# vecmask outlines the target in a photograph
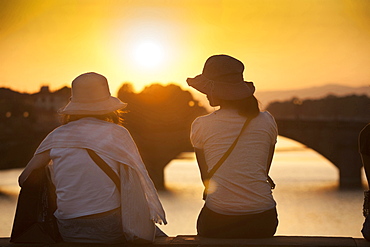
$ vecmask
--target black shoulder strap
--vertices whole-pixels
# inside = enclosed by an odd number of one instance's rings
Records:
[[[239,134],[232,144],[226,152],[217,163],[211,170],[208,174],[208,179],[210,179],[218,169],[228,157],[229,156],[236,145],[242,133],[252,119],[253,118],[248,118],[245,122]]]
[[[98,155],[92,150],[90,149],[86,149],[88,153],[91,158],[106,174],[106,175],[110,177],[111,179],[115,184],[119,192],[120,191],[121,191],[120,183],[120,179],[118,176],[106,162]]]

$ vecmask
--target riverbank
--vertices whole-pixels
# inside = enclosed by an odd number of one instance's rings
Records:
[[[135,245],[129,244],[125,245],[119,244],[112,245],[102,244],[87,244],[69,243],[47,244],[15,244],[9,243],[9,238],[0,238],[0,247],[44,247],[48,246],[63,247],[88,247],[112,246],[116,247],[121,246],[135,246],[144,247],[148,246],[165,247],[196,247],[204,246],[223,247],[227,247],[236,246],[241,247],[245,246],[252,247],[287,246],[302,246],[309,247],[313,246],[332,247],[365,247],[370,246],[370,243],[363,239],[347,237],[332,237],[310,236],[276,236],[272,238],[262,239],[216,239],[202,238],[192,235],[187,236],[183,236],[158,238],[153,244],[145,244]]]

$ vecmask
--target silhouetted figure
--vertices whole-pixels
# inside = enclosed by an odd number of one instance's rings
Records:
[[[370,124],[367,124],[361,131],[359,135],[359,150],[364,168],[368,184],[369,187],[370,183]],[[363,214],[365,218],[365,221],[363,225],[362,231],[363,237],[369,241],[370,241],[370,190],[368,190],[364,192],[364,197]]]
[[[136,146],[127,129],[120,125],[121,121],[119,111],[127,105],[118,99],[110,95],[107,79],[103,76],[95,73],[85,73],[74,79],[72,83],[72,96],[70,102],[58,112],[63,115],[64,121],[63,125],[55,129],[42,141],[35,154],[19,177],[19,183],[21,187],[32,170],[47,166],[51,160],[52,177],[56,187],[57,201],[57,209],[55,213],[58,223],[59,230],[64,241],[69,242],[116,243],[133,240],[134,236],[151,241],[156,230],[154,223],[166,223],[163,209],[154,186],[147,173]],[[118,184],[98,166],[98,162],[89,155],[91,151],[103,160],[112,172],[120,177]]]
[[[202,74],[195,77],[187,79],[188,84],[206,95],[211,106],[219,106],[221,108],[208,115],[197,118],[192,125],[191,140],[194,147],[203,182],[208,189],[205,204],[199,215],[197,225],[198,235],[207,237],[220,238],[255,238],[270,237],[275,234],[278,223],[276,204],[271,191],[271,186],[267,181],[277,136],[277,127],[273,117],[267,112],[260,112],[257,99],[253,96],[255,89],[253,83],[244,81],[243,77],[244,65],[238,59],[225,55],[216,55],[209,57],[204,66]],[[212,177],[209,176],[210,171],[227,151],[235,140],[237,140],[236,145],[229,155]],[[247,126],[241,131],[243,124]],[[241,138],[236,139],[239,133]]]

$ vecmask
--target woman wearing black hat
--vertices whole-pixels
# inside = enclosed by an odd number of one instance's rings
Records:
[[[276,203],[272,195],[272,188],[271,181],[268,175],[274,151],[277,135],[277,126],[272,116],[267,112],[260,112],[257,99],[253,96],[255,89],[252,82],[245,82],[243,78],[244,64],[238,60],[226,55],[215,55],[207,59],[202,74],[195,77],[187,79],[188,84],[202,93],[206,94],[211,106],[220,106],[220,109],[208,115],[197,118],[192,125],[191,140],[196,152],[197,159],[203,181],[206,187],[207,194],[205,198],[205,204],[198,218],[197,229],[200,236],[219,238],[256,238],[271,237],[275,234],[278,223],[276,208]]]

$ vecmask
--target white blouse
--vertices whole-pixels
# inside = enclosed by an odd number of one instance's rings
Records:
[[[57,209],[55,213],[56,218],[63,219],[68,219],[105,212],[120,207],[120,199],[119,192],[111,178],[92,160],[85,149],[81,148],[52,148],[50,154],[53,163],[52,168],[54,176],[53,181],[56,187],[57,201]],[[118,174],[119,169],[118,162],[100,155],[101,158]]]
[[[235,215],[256,214],[271,209],[277,205],[273,198],[270,186],[267,181],[267,174],[268,160],[270,147],[276,143],[277,135],[277,126],[273,117],[267,112],[261,112],[257,117],[252,120],[244,131],[233,151],[213,176],[210,182],[209,191],[206,201],[206,206],[217,213],[229,215]],[[237,137],[247,117],[240,116],[236,110],[228,109],[221,109],[208,115],[197,118],[192,124],[191,139],[193,146],[204,151],[205,159],[209,172],[227,150]]]

